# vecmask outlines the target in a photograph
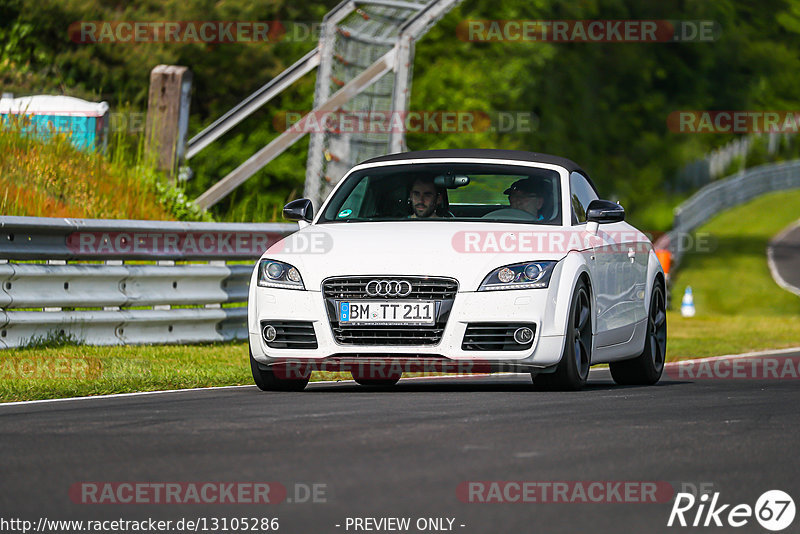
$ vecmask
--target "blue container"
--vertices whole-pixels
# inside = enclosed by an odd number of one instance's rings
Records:
[[[68,134],[71,142],[78,149],[91,151],[96,150],[105,151],[107,146],[109,115],[108,111],[109,107],[106,102],[94,103],[72,97],[43,95],[18,98],[7,98],[5,94],[0,101],[0,124],[5,128],[18,128],[23,135],[35,135],[42,139],[49,139],[55,132]]]

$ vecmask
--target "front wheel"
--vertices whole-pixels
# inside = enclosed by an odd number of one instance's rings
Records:
[[[263,391],[302,391],[309,382],[310,372],[298,373],[291,373],[298,376],[288,376],[288,372],[286,377],[280,377],[272,370],[261,368],[250,352],[250,359],[251,369],[254,381],[258,388]]]
[[[593,342],[591,314],[591,307],[588,288],[585,282],[581,281],[575,288],[568,318],[565,343],[561,359],[554,373],[533,375],[534,385],[543,389],[578,390],[585,386],[588,378]]]
[[[643,352],[637,357],[633,359],[610,363],[610,369],[612,377],[617,384],[624,385],[651,385],[657,383],[663,372],[665,360],[667,331],[665,299],[662,287],[657,281],[653,288],[648,316],[646,338]]]

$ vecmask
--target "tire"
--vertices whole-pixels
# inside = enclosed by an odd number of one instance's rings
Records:
[[[369,376],[375,373],[369,372],[371,368],[367,368],[367,373],[362,373],[354,371],[350,371],[353,378],[359,385],[366,386],[373,386],[390,387],[396,384],[400,379],[402,375],[390,375],[386,377],[378,378],[373,378]]]
[[[310,373],[303,377],[294,379],[280,378],[271,370],[261,369],[250,351],[250,356],[249,356],[253,378],[255,383],[260,390],[265,391],[301,391],[305,388],[309,381]]]
[[[561,359],[554,373],[533,375],[533,383],[537,388],[555,390],[579,390],[585,386],[588,378],[591,361],[593,340],[591,314],[591,302],[588,288],[585,282],[580,281],[576,286],[572,299],[567,325],[566,339]]]
[[[663,372],[666,352],[666,337],[667,331],[665,298],[664,291],[660,283],[656,281],[653,288],[648,315],[646,340],[642,353],[633,359],[610,363],[611,376],[618,385],[652,385],[658,382]]]

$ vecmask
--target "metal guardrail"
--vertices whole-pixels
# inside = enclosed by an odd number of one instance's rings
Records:
[[[36,339],[59,333],[91,345],[212,342],[247,338],[245,301],[254,260],[276,241],[298,229],[294,224],[193,223],[117,220],[61,219],[0,216],[0,348],[22,347]]]
[[[675,209],[672,230],[661,237],[655,244],[655,248],[669,250],[672,256],[671,271],[678,266],[685,252],[683,236],[694,230],[720,212],[748,201],[765,193],[796,188],[800,188],[800,159],[788,162],[763,165],[749,169],[741,173],[712,183],[702,188]]]

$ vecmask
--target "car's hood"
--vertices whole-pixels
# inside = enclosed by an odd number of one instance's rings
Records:
[[[503,223],[440,221],[399,221],[395,222],[368,222],[309,225],[272,246],[262,257],[284,261],[299,269],[306,288],[310,290],[319,290],[323,279],[333,276],[354,275],[412,275],[453,277],[459,281],[461,291],[474,291],[489,272],[504,265],[535,260],[560,260],[571,250],[585,249],[585,231],[571,228]]]

